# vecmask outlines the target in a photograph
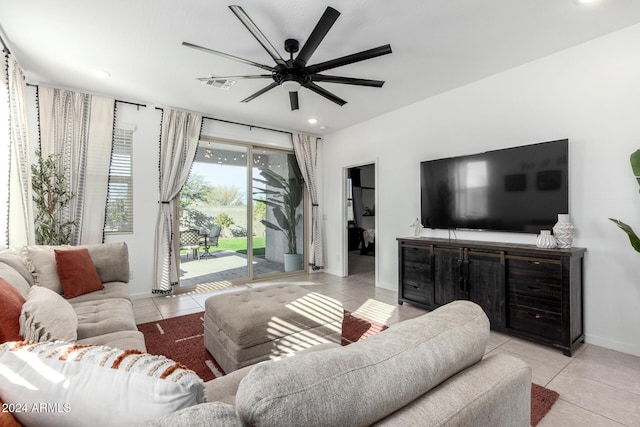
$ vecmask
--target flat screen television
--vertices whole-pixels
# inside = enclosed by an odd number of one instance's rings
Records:
[[[557,221],[557,214],[568,212],[568,139],[559,140],[468,155],[421,162],[421,223],[426,228],[488,230],[511,232],[538,233],[542,229],[551,229]]]

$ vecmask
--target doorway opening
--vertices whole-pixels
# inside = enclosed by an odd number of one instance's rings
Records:
[[[348,168],[346,172],[346,211],[347,241],[346,274],[350,276],[357,275],[375,282],[376,234],[376,205],[376,175],[375,164],[372,163]]]

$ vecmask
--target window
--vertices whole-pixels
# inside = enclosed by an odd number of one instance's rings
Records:
[[[129,233],[133,232],[133,193],[132,170],[132,158],[133,128],[125,129],[124,126],[117,126],[114,131],[114,135],[109,176],[105,230],[106,233]]]

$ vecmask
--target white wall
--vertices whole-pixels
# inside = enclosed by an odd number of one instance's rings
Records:
[[[586,341],[592,343],[640,356],[640,254],[633,251],[626,237],[606,218],[615,217],[629,223],[640,232],[640,197],[627,157],[640,146],[640,24],[500,74],[420,102],[356,126],[328,135],[323,142],[323,215],[326,232],[326,272],[342,275],[344,200],[343,167],[376,161],[378,172],[376,216],[378,224],[376,245],[378,268],[377,286],[397,290],[397,237],[412,235],[410,225],[420,213],[419,161],[566,138],[570,141],[570,213],[577,230],[574,246],[587,247],[584,280],[584,306]],[[532,234],[481,232],[457,232],[458,238],[535,244],[536,236]],[[445,231],[425,230],[422,235],[447,237]]]

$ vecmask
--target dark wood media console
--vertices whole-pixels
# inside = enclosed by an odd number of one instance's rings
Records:
[[[491,323],[491,328],[497,331],[561,349],[565,355],[570,356],[577,346],[584,341],[583,316],[583,296],[582,291],[584,248],[554,249],[544,249],[529,245],[418,237],[414,238],[398,238],[399,272],[398,304],[406,302],[428,309],[433,309],[457,299],[467,299],[475,302],[483,308]]]

